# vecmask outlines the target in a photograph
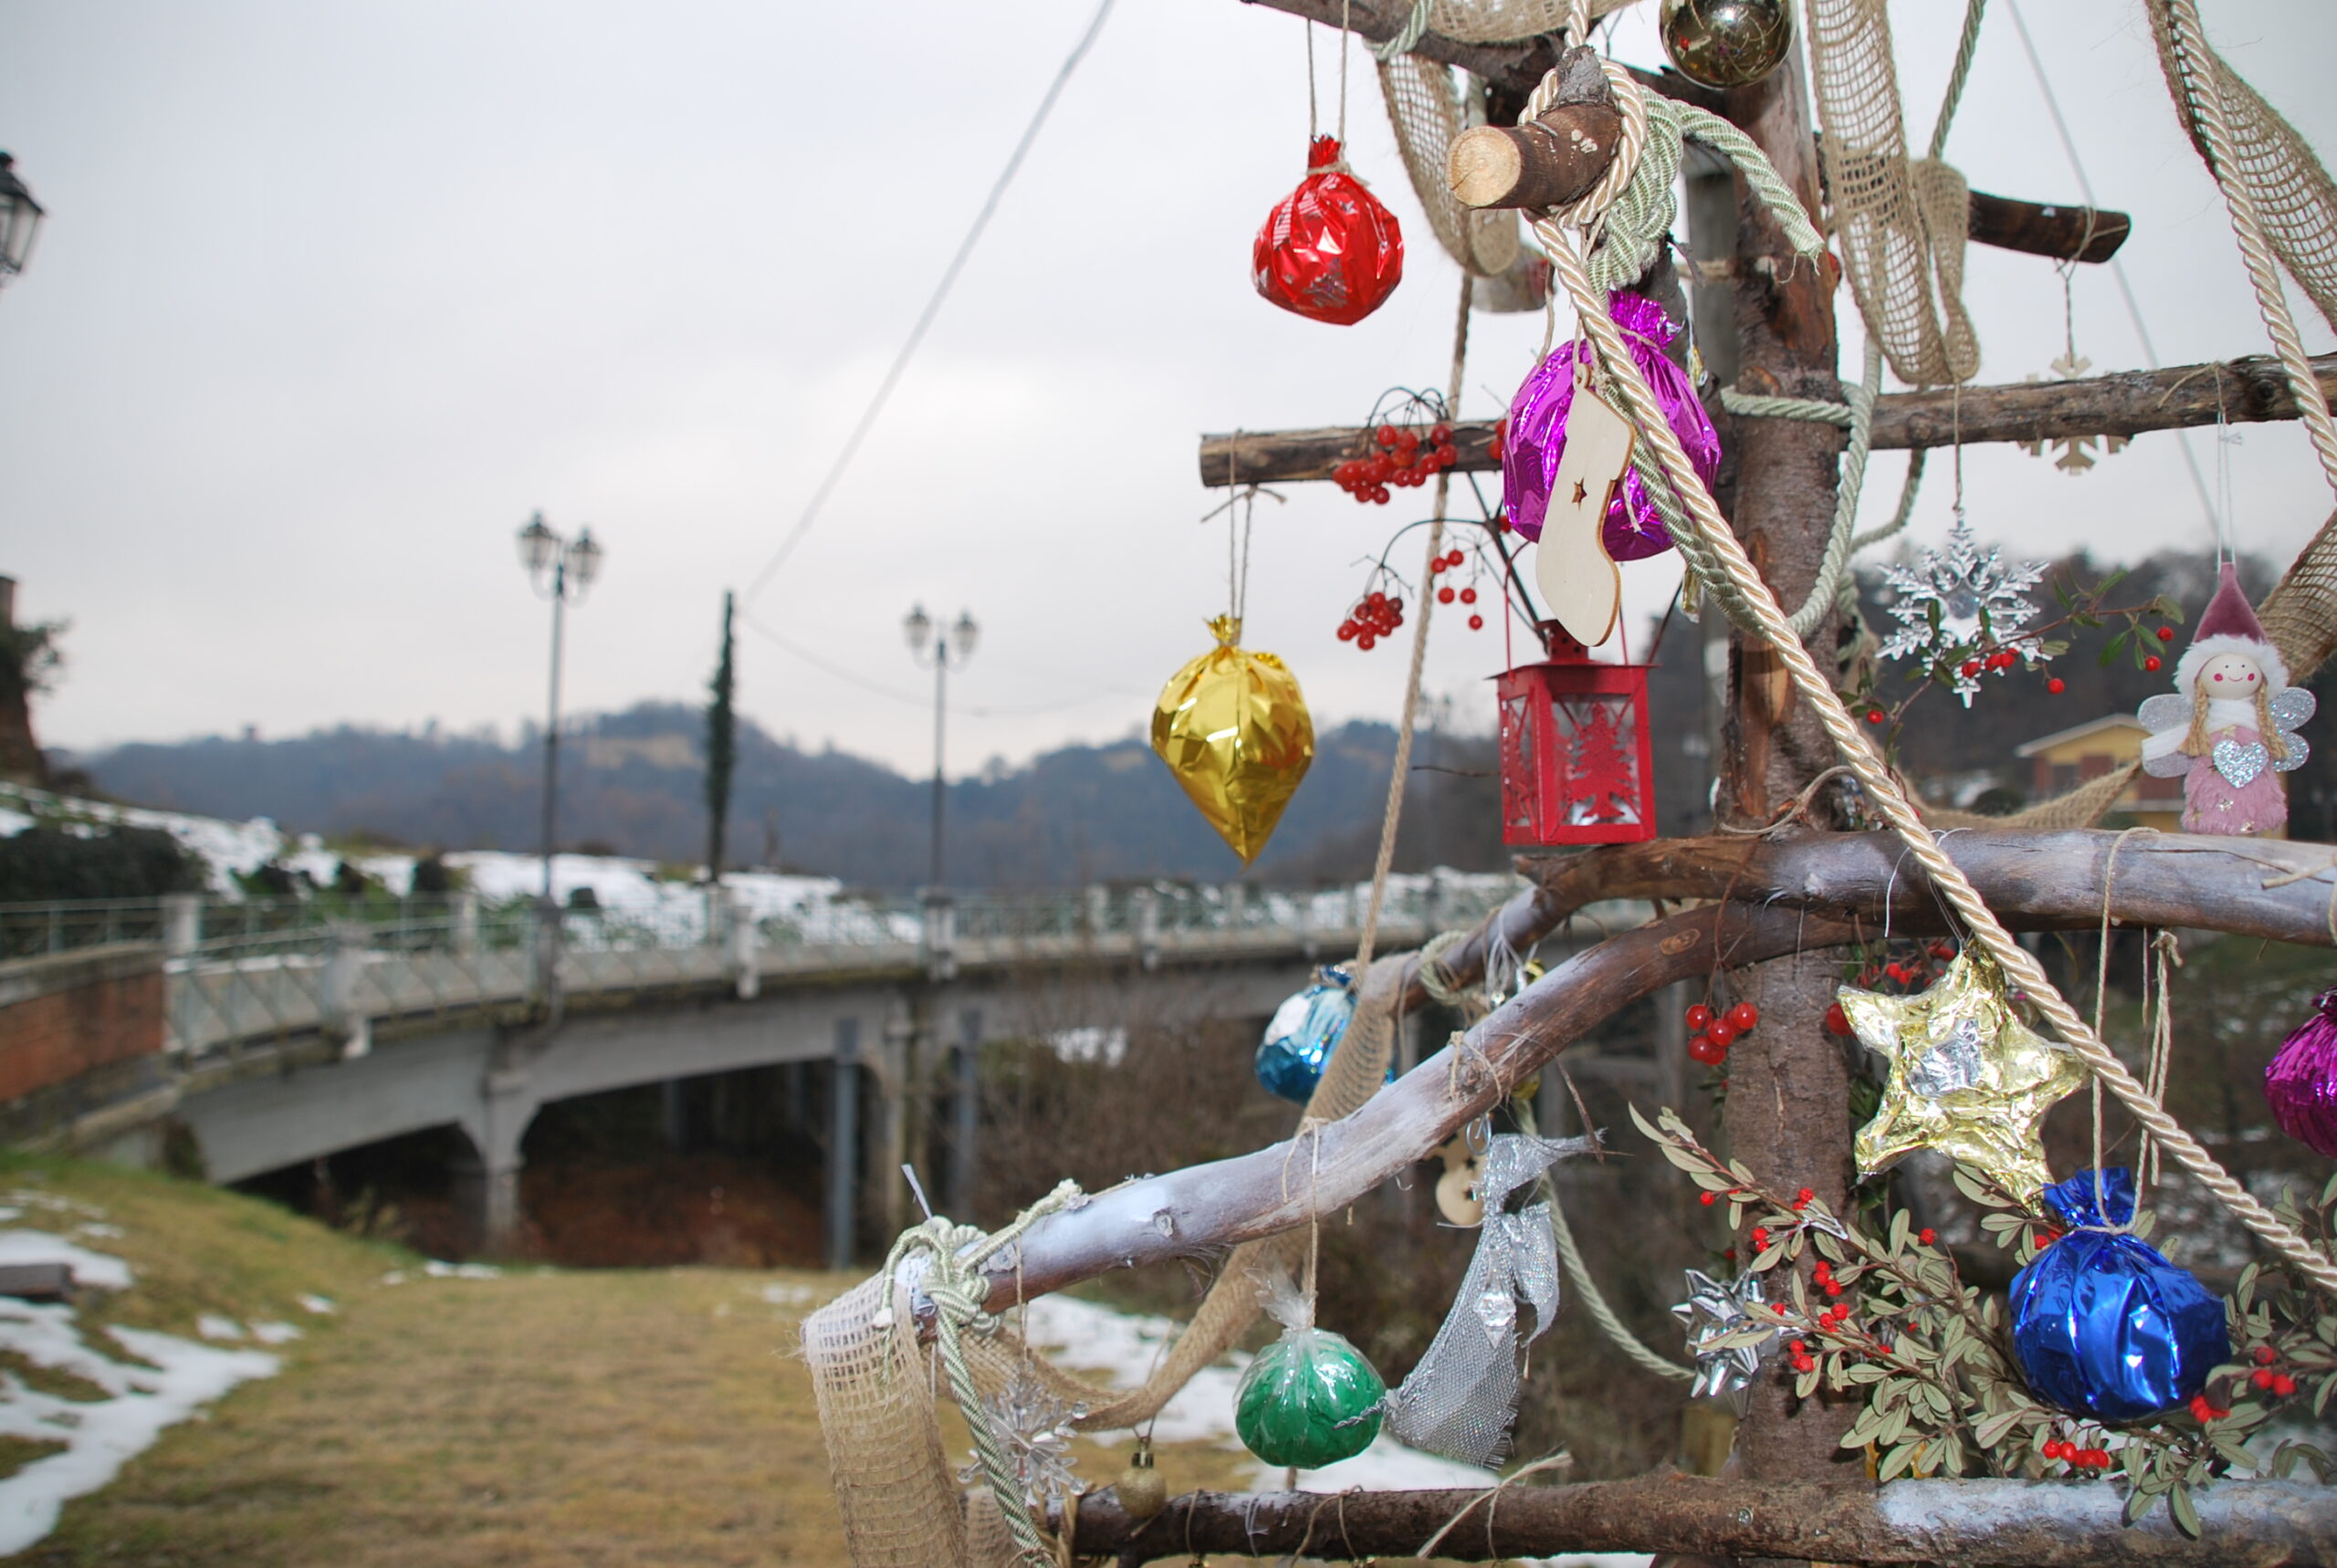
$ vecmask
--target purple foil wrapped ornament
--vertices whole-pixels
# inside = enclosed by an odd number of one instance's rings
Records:
[[[1549,504],[1549,489],[1564,452],[1566,418],[1573,398],[1576,355],[1589,351],[1587,344],[1569,343],[1554,350],[1525,378],[1510,409],[1504,467],[1504,502],[1512,526],[1526,539],[1538,539]],[[1718,437],[1686,374],[1664,354],[1678,331],[1656,302],[1638,294],[1618,290],[1609,297],[1609,315],[1629,337],[1630,352],[1701,479],[1710,486],[1722,455]],[[1647,558],[1672,548],[1672,540],[1635,472],[1628,474],[1607,514],[1601,538],[1610,558],[1618,561]]]
[[[2290,1035],[2267,1069],[2264,1092],[2280,1130],[2325,1155],[2337,1159],[2337,988],[2317,997],[2314,1015]]]

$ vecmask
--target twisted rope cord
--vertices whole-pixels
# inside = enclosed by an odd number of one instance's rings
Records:
[[[1943,156],[1949,130],[1968,80],[1986,0],[1969,0],[1962,34],[1942,106],[1934,128],[1926,158],[1935,162]]]
[[[1793,631],[1783,611],[1703,486],[1615,326],[1572,235],[1546,215],[1534,225],[1576,304],[1579,319],[1634,422],[1689,510],[1689,521],[1753,616],[1755,627],[1774,652],[1871,801],[1930,875],[1935,886],[2007,977],[2023,989],[2058,1036],[2091,1069],[2175,1158],[2303,1277],[2337,1297],[2337,1265],[2258,1201],[2162,1108],[2048,979],[2036,959],[2013,938],[1950,858]],[[1609,75],[1621,95],[1638,96],[1638,85],[1609,64]]]
[[[988,1288],[980,1265],[1015,1241],[1036,1221],[1085,1197],[1076,1183],[1067,1179],[1000,1231],[988,1234],[970,1225],[954,1225],[945,1217],[935,1217],[902,1233],[886,1258],[881,1304],[872,1322],[881,1330],[892,1328],[899,1266],[915,1253],[925,1252],[931,1261],[917,1287],[935,1306],[937,1348],[953,1396],[968,1426],[977,1459],[1022,1559],[1031,1568],[1054,1568],[1056,1554],[1042,1539],[980,1395],[961,1340],[965,1328],[984,1329],[993,1321],[982,1309]]]
[[[1437,476],[1433,511],[1422,567],[1419,606],[1396,749],[1377,854],[1370,894],[1357,958],[1358,975],[1368,969],[1375,948],[1408,778],[1426,649],[1435,595],[1430,590],[1432,563],[1441,557],[1449,474],[1441,470]],[[1445,407],[1449,412],[1458,409],[1465,365],[1474,277],[1463,268],[1457,308],[1452,355]]]
[[[2258,298],[2260,316],[2285,370],[2295,402],[2329,484],[2337,489],[2337,423],[2310,363],[2284,294],[2254,192],[2239,165],[2226,101],[2195,0],[2153,0],[2169,24],[2184,80],[2182,86],[2206,140],[2210,171],[2225,197],[2237,242]]]

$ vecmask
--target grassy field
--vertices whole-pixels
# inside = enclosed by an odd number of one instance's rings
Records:
[[[494,1278],[433,1277],[395,1249],[351,1239],[262,1203],[215,1190],[95,1167],[12,1161],[0,1166],[0,1179],[52,1197],[57,1208],[16,1222],[55,1229],[94,1210],[121,1235],[82,1239],[131,1263],[138,1282],[125,1293],[83,1297],[83,1333],[109,1321],[191,1336],[203,1312],[249,1322],[297,1319],[303,1337],[279,1347],[281,1375],[236,1388],[200,1419],[171,1428],[103,1491],[68,1502],[57,1531],[16,1560],[43,1565],[236,1563],[241,1568],[467,1568],[471,1565],[843,1564],[843,1553],[808,1375],[795,1354],[797,1320],[851,1280],[802,1271],[513,1270]],[[1178,1489],[1242,1483],[1248,1470],[1240,1454],[1198,1445],[1164,1447],[1160,1461]],[[1127,1451],[1081,1444],[1080,1472],[1103,1485],[1120,1470]],[[40,1454],[0,1451],[0,1475]],[[331,1298],[329,1315],[301,1309],[302,1295]],[[952,1422],[952,1456],[966,1446]]]

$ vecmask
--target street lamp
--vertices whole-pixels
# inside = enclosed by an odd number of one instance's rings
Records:
[[[946,710],[946,675],[953,662],[959,668],[970,658],[978,641],[979,628],[969,612],[962,612],[954,626],[938,626],[918,605],[904,621],[904,631],[914,656],[921,665],[927,662],[928,644],[936,682],[934,758],[929,878],[928,887],[937,891],[942,886],[944,865],[944,747]]]
[[[548,527],[539,510],[518,534],[519,556],[537,591],[550,600],[552,604],[549,706],[541,806],[541,843],[543,862],[542,905],[548,911],[554,907],[553,863],[557,790],[556,775],[561,722],[560,713],[564,607],[571,601],[581,603],[600,570],[603,552],[586,528],[571,541]]]
[[[0,287],[21,271],[29,256],[37,232],[46,214],[14,172],[14,157],[0,152]]]

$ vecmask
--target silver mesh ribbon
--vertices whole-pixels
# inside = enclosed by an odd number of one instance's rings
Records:
[[[1475,1255],[1447,1317],[1423,1357],[1389,1400],[1389,1430],[1406,1445],[1484,1467],[1496,1463],[1506,1450],[1520,1386],[1521,1353],[1554,1322],[1559,1301],[1558,1264],[1546,1200],[1509,1214],[1504,1204],[1559,1160],[1594,1148],[1596,1138],[1548,1140],[1525,1134],[1493,1136],[1481,1164],[1477,1189],[1485,1209]],[[1532,1311],[1532,1326],[1521,1337],[1518,1320],[1520,1302]]]

